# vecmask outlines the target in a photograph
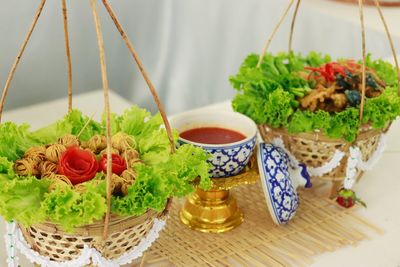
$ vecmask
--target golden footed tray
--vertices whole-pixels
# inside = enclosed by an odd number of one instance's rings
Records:
[[[184,204],[180,213],[180,218],[183,223],[193,230],[209,233],[223,233],[231,230],[243,223],[244,217],[238,206],[236,199],[230,191],[233,188],[243,185],[254,184],[259,180],[258,165],[254,156],[244,171],[240,174],[232,177],[224,178],[213,178],[213,188],[208,191],[197,189],[196,192],[189,196]]]

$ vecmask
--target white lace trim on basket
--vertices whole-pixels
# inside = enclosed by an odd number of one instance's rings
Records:
[[[18,264],[19,260],[16,254],[16,240],[15,236],[16,230],[16,224],[12,222],[11,223],[7,223],[6,228],[6,233],[4,237],[5,238],[5,242],[7,255],[7,266],[9,267],[13,267],[18,266]]]
[[[307,167],[307,169],[310,175],[316,177],[320,177],[330,172],[334,169],[340,165],[341,161],[345,155],[345,153],[339,150],[336,150],[334,155],[330,161],[323,165],[319,167]],[[292,162],[295,166],[297,166],[299,162],[292,153],[289,152],[285,147],[283,140],[280,138],[276,138],[272,140],[272,144],[281,148],[288,154]]]
[[[350,154],[347,162],[346,175],[345,179],[344,180],[344,188],[348,189],[352,188],[356,180],[357,170],[357,165],[360,159],[359,155],[361,155],[361,150],[357,147],[350,147],[350,151],[349,152]]]
[[[381,157],[385,149],[386,145],[386,138],[385,134],[382,134],[379,141],[378,145],[375,151],[368,161],[362,161],[362,153],[359,147],[350,147],[350,156],[348,159],[346,173],[346,177],[344,181],[344,188],[351,189],[355,183],[356,180],[357,170],[367,171],[372,169],[372,168],[378,161]]]
[[[155,219],[153,226],[149,233],[147,234],[146,238],[142,239],[138,245],[130,251],[113,260],[108,260],[102,257],[102,255],[96,249],[85,246],[79,258],[66,262],[58,262],[52,261],[47,257],[42,256],[31,248],[26,241],[21,231],[13,221],[13,223],[9,223],[7,229],[11,229],[5,236],[7,244],[15,244],[14,248],[18,248],[21,253],[26,256],[29,261],[40,265],[43,267],[69,267],[84,266],[92,263],[100,267],[117,267],[130,263],[134,260],[142,256],[143,254],[159,236],[159,232],[165,227],[166,222],[165,220]],[[18,258],[15,257],[15,250],[7,249],[8,259],[7,258],[8,267],[18,267]]]
[[[381,134],[377,148],[373,154],[368,161],[362,161],[362,153],[359,147],[350,147],[350,156],[348,159],[346,173],[345,184],[345,188],[349,189],[354,185],[357,172],[357,169],[365,171],[371,169],[378,161],[382,155],[385,149],[386,145],[386,138],[385,134]],[[345,155],[345,153],[339,150],[336,150],[334,155],[330,161],[322,166],[318,167],[308,167],[307,169],[310,175],[319,177],[324,175],[328,173],[340,165],[341,161]],[[289,156],[291,160],[291,164],[297,166],[299,162],[293,154],[288,151],[285,147],[283,140],[280,138],[275,138],[270,142],[274,145],[283,149]]]
[[[386,135],[384,134],[382,134],[379,141],[378,145],[375,151],[368,161],[366,161],[366,162],[362,160],[362,156],[361,151],[358,152],[358,156],[359,160],[357,166],[359,169],[364,171],[371,170],[374,165],[378,162],[381,157],[383,153],[386,148]]]

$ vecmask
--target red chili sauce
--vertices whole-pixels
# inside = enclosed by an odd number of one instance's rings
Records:
[[[245,139],[247,137],[242,134],[236,131],[228,129],[215,127],[203,127],[201,128],[197,128],[185,131],[180,134],[180,137],[187,140],[198,143],[207,144],[225,144],[237,142]]]

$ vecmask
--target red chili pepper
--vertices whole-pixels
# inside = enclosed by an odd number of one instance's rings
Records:
[[[339,74],[343,76],[344,77],[346,77],[346,72],[347,68],[344,66],[336,62],[332,62],[330,63],[326,63],[325,65],[315,68],[317,67],[305,67],[306,70],[310,70],[311,72],[308,77],[309,80],[311,78],[313,74],[315,75],[316,73],[320,75],[318,76],[314,76],[314,78],[318,77],[323,76],[326,81],[333,82],[336,80],[336,75]]]
[[[120,156],[116,154],[112,154],[112,172],[117,175],[121,175],[123,171],[124,171],[127,169],[127,165],[125,160]],[[99,163],[99,170],[104,172],[105,174],[107,170],[107,156],[108,155],[104,154],[101,159]]]
[[[333,63],[327,63],[325,66],[325,71],[327,75],[328,78],[332,78],[335,73],[334,72]]]
[[[335,71],[335,74],[339,73],[340,74],[344,77],[346,77],[346,71],[344,71],[348,69],[343,65],[340,64],[336,62],[335,62],[333,63],[332,64],[332,65]]]

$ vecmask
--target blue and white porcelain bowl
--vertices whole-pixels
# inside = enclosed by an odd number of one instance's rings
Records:
[[[233,130],[244,135],[246,138],[238,142],[226,144],[209,144],[193,142],[180,137],[179,144],[191,144],[202,148],[213,156],[209,161],[212,166],[210,173],[213,178],[229,177],[239,174],[247,165],[253,153],[256,144],[257,128],[256,124],[249,118],[237,112],[221,111],[203,111],[199,110],[186,112],[172,117],[170,121],[173,128],[177,129],[181,133],[188,130],[204,127],[218,127]]]

